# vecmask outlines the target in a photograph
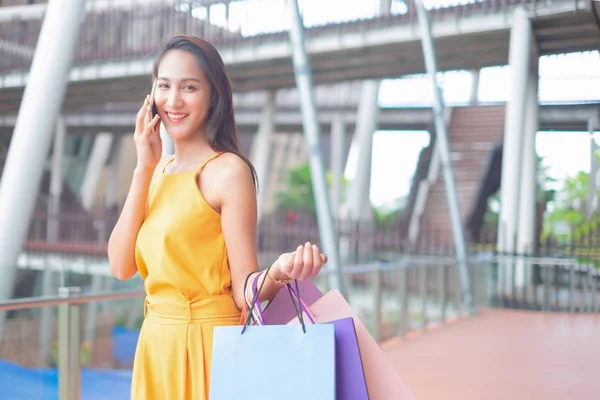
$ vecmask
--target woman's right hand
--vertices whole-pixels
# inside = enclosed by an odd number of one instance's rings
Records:
[[[151,119],[151,113],[148,109],[150,102],[149,96],[146,96],[144,103],[137,115],[136,120],[136,126],[134,134],[134,141],[136,146],[137,160],[137,168],[148,169],[154,170],[162,156],[162,141],[160,135],[160,119],[157,114]]]

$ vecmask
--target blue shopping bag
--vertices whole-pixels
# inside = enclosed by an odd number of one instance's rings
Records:
[[[336,400],[335,359],[335,327],[331,324],[305,324],[298,304],[297,306],[300,325],[250,325],[251,316],[244,326],[220,326],[214,328],[213,349],[210,383],[210,400],[230,400],[234,399],[253,400],[307,400]],[[257,295],[248,312],[250,316],[254,308],[261,305]]]

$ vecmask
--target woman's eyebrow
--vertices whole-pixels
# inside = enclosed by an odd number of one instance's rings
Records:
[[[195,78],[184,78],[180,80],[180,82],[193,81],[200,83],[202,82],[199,79]],[[159,77],[156,79],[168,82],[171,80],[165,77]]]

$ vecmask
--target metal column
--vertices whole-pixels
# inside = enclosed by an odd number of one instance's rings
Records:
[[[363,219],[370,220],[372,216],[370,203],[371,172],[373,136],[378,124],[377,125],[379,107],[378,103],[379,81],[373,80],[364,80],[361,85],[361,93],[358,107],[355,132],[352,146],[357,153],[357,165],[355,171],[355,175],[350,184],[348,192],[348,210],[350,218],[356,222]]]
[[[470,105],[477,105],[478,101],[478,94],[480,78],[480,70],[472,70],[471,73],[472,79],[472,83],[469,102],[470,102]]]
[[[89,211],[91,210],[96,196],[98,184],[103,171],[109,157],[113,142],[114,135],[111,133],[104,132],[96,135],[90,156],[88,160],[84,177],[80,191],[80,200],[83,208]]]
[[[520,190],[517,242],[517,251],[520,253],[529,253],[533,251],[535,239],[535,228],[537,172],[537,154],[535,145],[539,124],[538,117],[539,113],[538,102],[538,79],[537,70],[535,73],[531,73],[527,86],[527,99],[526,108],[527,114],[523,134],[523,141]]]
[[[536,238],[536,217],[537,177],[537,154],[535,146],[539,125],[538,86],[538,78],[537,63],[535,63],[535,69],[531,71],[527,84],[526,113],[522,142],[522,151],[520,191],[517,239],[516,251],[520,254],[531,254],[534,250]],[[524,261],[519,261],[516,266],[514,280],[516,287],[522,287],[527,284],[530,279],[530,272],[527,265]]]
[[[600,169],[600,154],[598,154],[599,146],[595,138],[594,139],[595,130],[599,127],[598,116],[594,116],[588,120],[588,128],[590,139],[590,164],[589,188],[588,207],[588,217],[591,217],[598,207],[598,197],[597,193],[598,189],[598,172]]]
[[[59,116],[56,122],[56,128],[53,145],[52,164],[50,187],[50,193],[48,205],[48,223],[46,240],[49,242],[54,242],[59,240],[60,225],[60,202],[63,184],[63,165],[65,149],[66,126],[63,118]],[[49,362],[51,351],[52,323],[53,307],[43,307],[40,311],[39,346],[39,365],[43,367],[49,366]],[[46,258],[45,268],[42,278],[42,295],[47,296],[54,294],[55,278],[56,272],[52,270],[49,260]]]
[[[85,13],[85,0],[52,0],[48,5],[19,111],[0,186],[0,266],[0,299],[6,299],[11,297],[17,265],[17,260],[26,236],[37,195],[51,141],[56,119],[62,105],[74,52]],[[2,335],[5,314],[0,313],[0,339]]]
[[[531,35],[531,24],[527,14],[522,8],[517,8],[513,13],[509,55],[509,63],[511,70],[511,90],[510,97],[507,103],[506,110],[501,181],[501,195],[498,237],[498,251],[512,253],[516,250],[517,229],[519,212],[519,197],[524,125],[525,125],[526,94],[530,69]],[[513,279],[507,276],[508,282]]]
[[[265,94],[265,101],[263,105],[263,110],[257,134],[255,137],[251,152],[251,158],[257,173],[259,188],[257,201],[258,205],[258,220],[261,220],[264,210],[265,195],[268,187],[271,156],[272,144],[272,139],[275,127],[276,92],[268,90]]]
[[[115,138],[110,157],[107,184],[104,202],[104,205],[107,210],[111,210],[117,205],[118,201],[117,197],[119,178],[122,160],[122,156],[124,145],[123,140],[123,136],[116,136]]]
[[[331,201],[332,213],[336,214],[334,218],[340,218],[339,211],[342,204],[343,178],[344,172],[345,150],[345,125],[342,113],[335,113],[330,127],[331,147],[331,162],[332,166],[331,189]]]
[[[435,52],[428,13],[421,0],[415,1],[419,22],[424,60],[427,72],[431,80],[434,92],[434,103],[433,108],[436,133],[436,141],[440,159],[452,225],[456,260],[458,265],[461,289],[461,295],[464,309],[468,315],[474,312],[467,258],[465,239],[460,213],[450,154],[449,144],[446,126],[444,119],[444,107],[443,98],[437,80],[437,69]]]
[[[314,90],[310,63],[305,46],[304,28],[298,5],[298,0],[288,0],[288,4],[291,20],[290,38],[292,50],[292,57],[296,84],[299,96],[305,137],[307,145],[307,150],[311,171],[311,179],[314,190],[319,231],[324,251],[328,255],[330,268],[334,272],[329,274],[329,288],[338,288],[342,294],[346,295],[341,263],[331,213],[320,141],[320,131],[314,97]]]

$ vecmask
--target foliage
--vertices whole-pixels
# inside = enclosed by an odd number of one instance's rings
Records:
[[[276,199],[279,207],[285,211],[303,211],[316,216],[316,208],[309,164],[306,163],[290,169],[287,171],[286,182],[286,189],[281,191],[276,194]],[[398,217],[405,199],[403,198],[398,198],[388,204],[378,207],[373,207],[373,211],[376,224],[383,229],[387,229],[392,228]],[[332,180],[332,176],[329,172],[327,175],[327,182],[330,186]],[[347,180],[343,179],[342,186],[345,190],[347,186]]]
[[[286,211],[304,211],[314,216],[316,215],[316,207],[311,177],[311,171],[309,163],[305,163],[293,168],[288,169],[286,176],[286,188],[276,194],[276,200],[279,207]],[[329,186],[332,180],[332,173],[327,173],[326,180]],[[342,187],[345,188],[348,181],[342,178]]]
[[[309,164],[303,164],[295,168],[291,168],[287,171],[286,182],[286,189],[275,194],[278,205],[285,210],[301,211],[307,211],[312,215],[316,215],[316,208]]]
[[[375,220],[375,222],[379,228],[386,230],[390,230],[394,229],[394,226],[398,219],[400,214],[405,206],[406,198],[402,197],[398,197],[388,204],[378,207],[374,207],[372,208]]]
[[[589,174],[581,171],[576,176],[567,178],[562,187],[556,194],[553,210],[549,214],[547,220],[547,226],[544,232],[545,235],[552,233],[560,238],[567,239],[575,239],[582,235],[586,235],[588,231],[590,223],[588,216],[590,215],[589,192]],[[564,227],[564,231],[556,233],[556,228]]]

